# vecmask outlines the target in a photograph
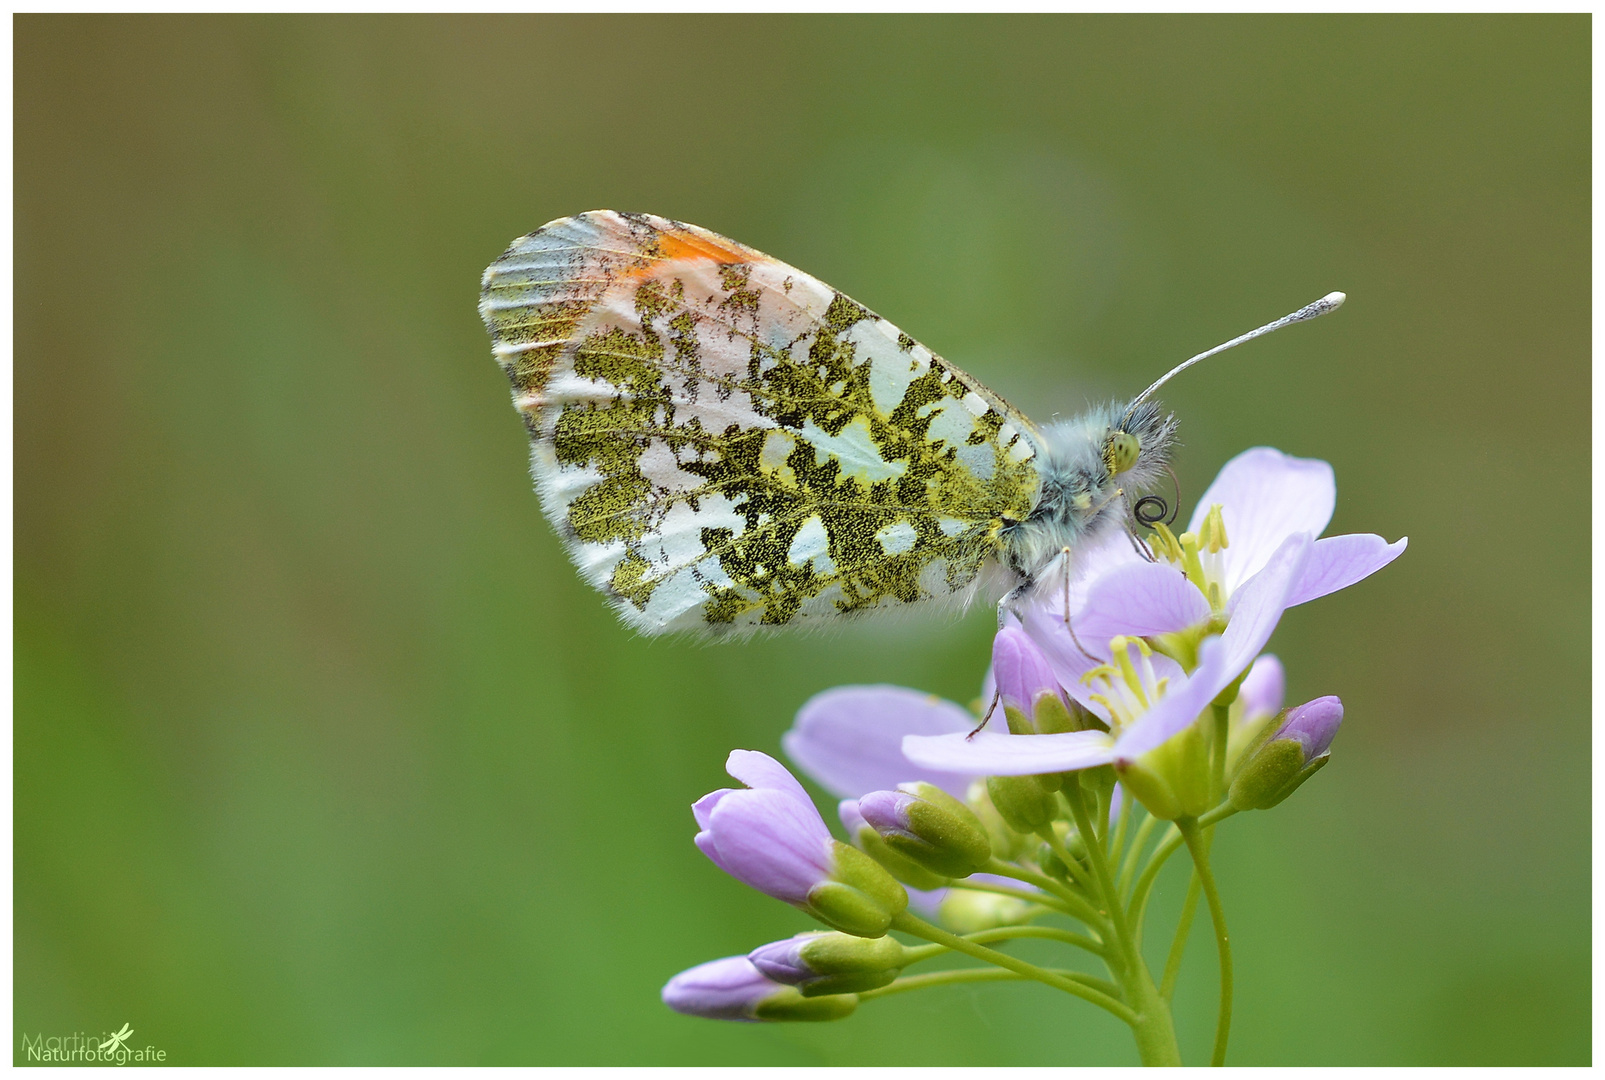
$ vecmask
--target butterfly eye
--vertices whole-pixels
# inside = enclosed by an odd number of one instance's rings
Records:
[[[1128,470],[1136,463],[1140,450],[1140,441],[1136,436],[1128,432],[1121,431],[1114,434],[1105,446],[1104,461],[1111,476],[1120,474]]]

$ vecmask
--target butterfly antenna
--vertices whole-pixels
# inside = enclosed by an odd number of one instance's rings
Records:
[[[1176,366],[1142,392],[1131,404],[1131,410],[1146,400],[1168,381],[1186,369],[1210,357],[1244,343],[1296,323],[1311,320],[1336,310],[1346,301],[1346,295],[1341,292],[1332,292],[1318,300],[1301,308],[1296,311],[1197,355]],[[1132,414],[1128,409],[1127,421]]]

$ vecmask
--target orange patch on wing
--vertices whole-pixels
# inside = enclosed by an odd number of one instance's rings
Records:
[[[665,231],[658,237],[658,244],[661,254],[653,262],[633,269],[629,276],[633,278],[649,276],[656,269],[653,263],[666,260],[705,258],[719,264],[733,264],[757,261],[762,258],[758,253],[731,241],[724,241],[692,234]]]

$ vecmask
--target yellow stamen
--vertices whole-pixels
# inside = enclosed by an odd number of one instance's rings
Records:
[[[1139,675],[1131,658],[1130,652],[1127,646],[1129,639],[1117,638],[1110,644],[1120,643],[1116,651],[1116,658],[1121,670],[1124,680],[1142,706],[1146,708],[1150,705]]]
[[[1203,548],[1213,554],[1217,554],[1229,546],[1220,503],[1212,505],[1199,531],[1200,541]]]
[[[1096,680],[1100,678],[1108,680],[1118,676],[1119,672],[1112,666],[1105,664],[1097,667],[1085,673],[1080,680],[1083,685],[1089,686]]]
[[[1183,572],[1201,591],[1207,589],[1207,579],[1199,557],[1199,540],[1196,534],[1189,532],[1181,535],[1178,539],[1183,555],[1181,562]]]
[[[1155,554],[1172,563],[1181,563],[1183,559],[1183,553],[1177,538],[1163,522],[1155,522],[1152,527],[1155,535],[1150,540],[1150,545]]]

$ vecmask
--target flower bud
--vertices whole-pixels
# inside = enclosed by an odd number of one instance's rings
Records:
[[[1058,800],[1054,790],[1047,789],[1035,776],[990,776],[986,781],[987,792],[992,804],[1009,827],[1018,833],[1031,834],[1054,818],[1058,810]]]
[[[767,977],[777,982],[797,987],[805,997],[859,992],[887,985],[895,980],[905,962],[905,947],[890,936],[870,939],[837,933],[809,932],[763,946],[749,954],[748,959]]]
[[[877,832],[864,819],[858,808],[858,801],[849,799],[839,803],[839,816],[853,843],[886,869],[898,881],[913,889],[928,891],[944,887],[950,879],[934,873],[890,848]]]
[[[1022,854],[1027,846],[1027,836],[1012,829],[992,803],[984,779],[973,781],[966,796],[966,803],[976,815],[987,835],[995,857],[1008,861]]]
[[[899,790],[871,792],[859,800],[859,812],[891,849],[935,873],[947,877],[964,877],[984,867],[991,860],[991,846],[981,823],[967,807],[934,785],[921,782],[900,785]]]
[[[998,632],[994,640],[992,672],[997,694],[1012,734],[1048,734],[1080,730],[1082,726],[1076,715],[1080,710],[1067,702],[1046,658],[1032,639],[1017,625],[1008,625]]]
[[[708,962],[677,974],[663,987],[662,1000],[667,1006],[680,1013],[704,1018],[743,1021],[815,1021],[839,1019],[852,1013],[858,1005],[857,995],[847,994],[809,998],[793,987],[780,984],[766,977],[747,957],[734,956]]]
[[[938,915],[943,926],[957,934],[970,934],[1001,927],[1022,924],[1028,920],[1035,906],[1027,901],[1012,897],[960,888],[949,890],[940,907]]]
[[[715,791],[693,805],[693,814],[700,828],[694,843],[719,867],[750,886],[804,910],[839,931],[873,937],[886,933],[892,918],[907,906],[907,892],[878,864],[858,850],[834,840],[804,789],[781,764],[761,752],[733,750],[726,769],[749,787]]]
[[[1198,816],[1210,808],[1210,774],[1208,745],[1203,724],[1195,722],[1159,746],[1134,758],[1118,760],[1115,765],[1121,783],[1156,819],[1165,820]]]
[[[886,933],[893,918],[907,907],[908,899],[906,891],[883,867],[857,848],[831,840],[833,865],[830,879],[815,885],[808,893],[807,910],[827,925],[846,933],[864,937],[878,937]]]
[[[1328,696],[1316,699],[1286,711],[1271,737],[1250,753],[1230,789],[1229,795],[1232,805],[1239,810],[1270,809],[1285,799],[1330,760],[1329,747],[1343,719],[1342,703],[1337,697]]]

